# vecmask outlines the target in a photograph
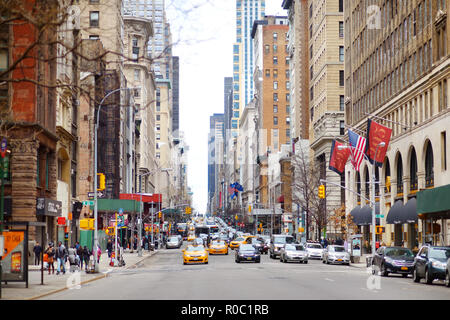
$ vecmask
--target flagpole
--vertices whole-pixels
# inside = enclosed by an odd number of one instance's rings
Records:
[[[405,129],[412,128],[412,127],[402,123],[390,120],[377,116],[367,113],[364,114],[381,120],[389,122],[400,125]]]

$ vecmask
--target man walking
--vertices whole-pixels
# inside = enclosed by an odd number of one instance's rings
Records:
[[[59,275],[61,271],[65,274],[65,265],[67,254],[67,250],[60,240],[58,243],[57,251],[56,249],[57,267],[57,275]]]
[[[40,263],[40,258],[42,250],[42,248],[39,243],[40,242],[36,242],[36,244],[33,249],[33,251],[35,255],[35,265],[39,265]]]
[[[111,239],[108,239],[107,247],[108,257],[109,258],[111,258],[111,256],[113,249],[113,245]]]

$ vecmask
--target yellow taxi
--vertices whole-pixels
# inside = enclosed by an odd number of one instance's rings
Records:
[[[212,241],[209,247],[209,253],[212,254],[223,254],[228,255],[228,247],[225,241],[221,240],[216,240]]]
[[[188,233],[187,241],[190,242],[194,240],[195,238],[195,234],[190,233],[189,235]]]
[[[242,237],[238,237],[234,240],[230,242],[229,247],[234,250],[240,246],[240,244],[247,243],[248,243],[247,240],[251,238],[253,238],[256,236],[240,236]]]
[[[207,249],[202,245],[192,246],[194,245],[188,245],[186,249],[182,250],[183,252],[183,263],[184,265],[189,264],[199,264],[201,263],[208,264],[208,249]]]

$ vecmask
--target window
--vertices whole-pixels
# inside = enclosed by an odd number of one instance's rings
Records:
[[[278,59],[275,55],[273,58],[273,64],[276,65],[278,64]]]
[[[273,33],[273,40],[274,42],[278,41],[278,34],[277,33]]]
[[[99,11],[91,11],[90,14],[90,27],[98,27],[99,25]]]
[[[290,137],[290,130],[288,127],[286,130],[286,137],[289,141]]]
[[[160,131],[161,127],[160,129],[160,124],[157,124],[156,126],[156,130],[159,131]]]
[[[156,158],[159,159],[160,159],[160,153],[158,153],[160,152],[156,153]]]
[[[289,65],[290,58],[287,56],[286,55],[285,61],[285,65]]]
[[[139,53],[138,38],[133,38],[132,43],[132,58],[133,60],[137,60],[139,56]]]
[[[277,78],[278,76],[278,70],[277,69],[273,69],[273,78]]]
[[[447,168],[447,160],[446,135],[446,131],[442,131],[444,132],[441,132],[441,167],[444,172]]]
[[[434,169],[433,150],[431,144],[431,142],[428,142],[425,159],[425,187],[433,187],[434,185]]]
[[[290,73],[289,69],[286,69],[285,71],[285,75],[286,79],[290,79]]]
[[[344,121],[340,121],[340,135],[344,135],[345,134],[345,130]]]
[[[289,125],[290,125],[290,117],[286,117],[286,124]]]
[[[134,97],[140,97],[140,89],[138,88],[136,89],[134,89]]]
[[[91,40],[99,40],[100,39],[99,35],[90,35],[89,38]]]
[[[275,116],[273,118],[273,123],[274,125],[278,125],[278,118],[279,117]]]
[[[286,97],[286,102],[290,102],[290,94],[288,93],[286,93],[285,99]]]
[[[339,24],[339,37],[342,38],[344,37],[344,23],[340,21]]]
[[[158,134],[157,132],[156,136],[156,140],[160,140],[161,137],[159,132]]]
[[[341,46],[339,48],[339,60],[340,62],[344,62],[344,48],[345,47]]]
[[[279,94],[275,93],[273,95],[273,100],[274,102],[278,102],[278,95]]]
[[[139,69],[135,69],[134,72],[134,80],[136,81],[140,81],[140,71]]]
[[[160,120],[160,115],[156,115],[156,121],[160,121],[161,119]]]
[[[310,78],[312,81],[314,73],[313,72],[313,66],[311,66],[310,69]]]
[[[290,90],[290,82],[288,81],[286,81],[286,90]]]
[[[340,95],[340,106],[339,110],[342,111],[346,110],[345,109],[344,96],[345,95]]]
[[[274,54],[277,53],[278,49],[277,51],[278,47],[277,44],[274,44],[273,47],[273,52]]]
[[[344,70],[340,70],[339,73],[339,84],[340,86],[344,86]]]
[[[273,105],[273,113],[278,113],[278,105]]]
[[[343,12],[343,0],[339,0],[339,12]]]
[[[278,89],[278,83],[279,82],[275,81],[273,83],[273,89],[276,90]]]
[[[289,114],[290,114],[290,105],[286,105],[286,113]]]
[[[314,87],[311,87],[310,90],[310,99],[311,101],[314,100]]]
[[[265,75],[266,77],[270,77],[270,69],[266,69],[265,71]]]
[[[270,52],[270,46],[269,45],[265,45],[265,54],[269,54]]]

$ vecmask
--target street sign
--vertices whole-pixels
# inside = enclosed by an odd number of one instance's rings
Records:
[[[86,200],[88,201],[84,201],[81,203],[85,206],[89,206],[87,205],[92,206],[94,205],[94,201]]]
[[[383,218],[386,216],[379,214],[378,215],[377,213],[376,218]]]
[[[105,195],[104,191],[97,191],[97,197],[99,198],[103,198]],[[94,192],[88,192],[87,194],[89,198],[94,198],[95,195]]]

